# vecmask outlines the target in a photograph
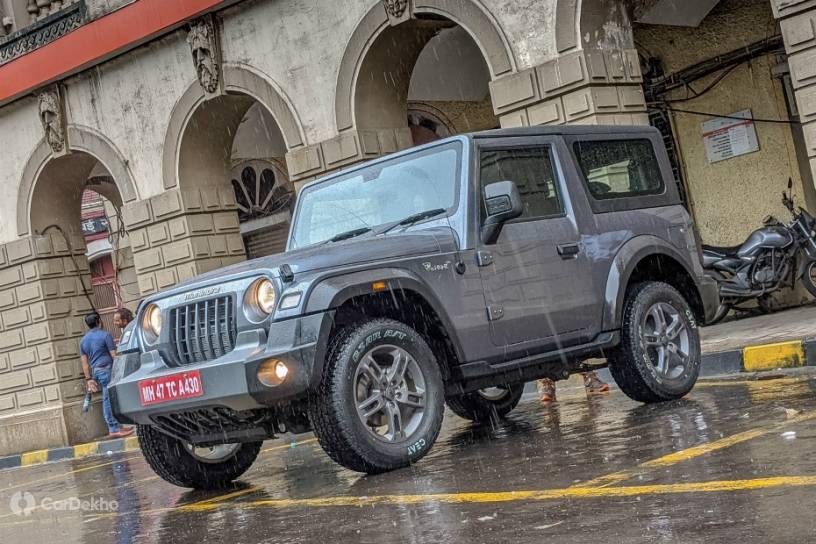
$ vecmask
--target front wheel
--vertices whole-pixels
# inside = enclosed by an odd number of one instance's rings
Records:
[[[802,277],[802,281],[806,289],[812,296],[816,298],[816,260],[814,261],[810,261],[805,265],[805,269]]]
[[[677,399],[686,395],[693,387],[698,377],[701,364],[701,353],[699,333],[695,319],[687,302],[679,292],[670,285],[660,282],[645,282],[635,286],[627,296],[624,310],[620,345],[613,350],[609,358],[609,368],[617,384],[626,395],[639,402],[650,403]]]
[[[319,388],[310,397],[310,415],[315,433],[321,446],[332,459],[351,470],[374,474],[407,466],[419,460],[430,450],[440,431],[444,410],[444,388],[437,360],[425,341],[415,330],[402,323],[388,319],[375,319],[359,323],[346,330],[327,355]]]
[[[262,441],[219,445],[208,447],[197,447],[167,435],[150,426],[138,425],[137,431],[140,447],[144,457],[154,472],[166,481],[177,486],[198,489],[219,489],[225,487],[249,469],[259,454]]]
[[[476,422],[490,421],[494,417],[504,417],[517,406],[524,392],[524,384],[515,384],[483,389],[472,393],[448,398],[446,402],[451,411],[460,417]]]

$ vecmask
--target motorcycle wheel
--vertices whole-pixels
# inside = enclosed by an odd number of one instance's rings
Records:
[[[814,297],[816,297],[816,261],[810,261],[806,266],[804,272],[802,276],[802,281],[805,287],[810,294]]]
[[[721,303],[712,319],[707,322],[706,325],[713,325],[718,323],[724,319],[732,309],[731,305],[727,303]]]

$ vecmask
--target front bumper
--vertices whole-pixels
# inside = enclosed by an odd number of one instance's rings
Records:
[[[268,337],[263,329],[240,332],[237,337],[235,349],[222,357],[199,364],[180,366],[168,366],[158,350],[119,356],[115,362],[109,391],[113,413],[119,422],[133,424],[155,424],[158,417],[169,414],[186,413],[216,407],[228,409],[230,413],[243,413],[277,406],[303,397],[308,389],[320,380],[322,369],[322,347],[319,340],[327,335],[320,332],[331,323],[331,313],[320,313],[273,323]],[[190,370],[200,371],[204,394],[198,398],[176,400],[142,407],[138,385],[141,380],[157,378]],[[264,386],[257,379],[257,366],[271,358],[284,361],[290,369],[289,375],[283,383],[275,387]]]

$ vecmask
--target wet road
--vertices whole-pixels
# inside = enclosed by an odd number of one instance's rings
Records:
[[[414,468],[368,478],[333,465],[308,434],[294,444],[281,440],[267,442],[259,460],[236,488],[220,494],[185,491],[158,480],[137,453],[0,472],[0,543],[57,542],[61,543],[340,542],[584,542],[590,540],[622,542],[802,542],[814,540],[816,488],[816,374],[797,372],[768,380],[702,381],[686,400],[654,406],[639,406],[614,389],[608,396],[587,399],[579,389],[559,391],[560,403],[544,409],[534,398],[525,399],[508,420],[494,426],[476,427],[448,413],[441,438],[429,455]]]

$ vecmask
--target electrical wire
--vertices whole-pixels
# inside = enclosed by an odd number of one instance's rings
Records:
[[[666,111],[676,113],[704,116],[710,117],[748,121],[756,123],[784,124],[789,125],[801,125],[800,121],[774,119],[752,118],[747,118],[730,115],[723,115],[715,113],[669,107],[663,102],[656,103],[653,103],[649,109],[660,111]]]
[[[64,240],[69,252],[70,257],[79,276],[79,282],[86,298],[92,311],[96,312],[96,307],[86,287],[80,271],[81,270],[77,261],[69,238],[58,224],[52,224],[44,228],[39,234],[44,235],[51,229],[57,230]]]

